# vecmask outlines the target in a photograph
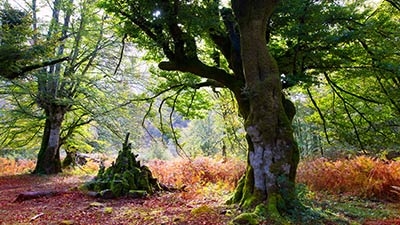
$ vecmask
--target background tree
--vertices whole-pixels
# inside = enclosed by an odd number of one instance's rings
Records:
[[[112,155],[120,149],[120,143],[127,131],[132,131],[130,138],[134,139],[133,146],[143,152],[149,147],[152,141],[138,125],[142,123],[142,117],[146,111],[143,103],[138,103],[137,94],[145,91],[144,85],[147,78],[144,74],[145,65],[139,63],[137,55],[122,49],[134,51],[134,47],[128,44],[121,48],[122,44],[119,37],[110,32],[110,28],[100,17],[85,18],[85,28],[80,32],[75,32],[79,27],[81,17],[77,14],[71,16],[71,26],[67,33],[67,38],[59,39],[59,34],[54,34],[54,38],[49,38],[54,45],[50,47],[52,55],[58,54],[57,49],[63,42],[65,55],[74,54],[75,36],[81,36],[79,51],[74,74],[65,77],[65,68],[70,65],[66,63],[60,65],[60,75],[56,78],[62,83],[68,83],[63,87],[58,84],[57,100],[70,104],[71,108],[64,116],[60,131],[60,145],[67,154],[72,153],[70,149],[82,153],[94,151],[107,152]],[[51,102],[51,93],[46,93],[52,84],[49,80],[56,80],[52,74],[47,74],[52,68],[45,70],[36,70],[19,79],[1,81],[1,101],[0,113],[2,116],[1,121],[0,146],[2,154],[15,157],[28,157],[34,159],[33,154],[39,150],[46,117],[38,104],[38,76],[45,84],[43,95],[50,99],[43,99]],[[38,17],[36,25],[37,29],[41,31],[37,36],[38,44],[44,39],[48,39],[48,32],[50,21],[42,20]],[[100,21],[102,21],[107,38],[102,40],[101,49],[96,49],[97,43],[92,41],[100,34]],[[70,97],[61,95],[69,90],[64,89],[75,85],[75,94]],[[47,8],[45,3],[38,1],[38,7]],[[90,12],[96,10],[94,5],[90,5]],[[59,27],[53,29],[61,29],[63,22],[59,22]],[[62,9],[60,15],[64,15]],[[94,60],[90,58],[96,56]],[[119,64],[118,68],[114,67]]]
[[[107,28],[105,22],[106,16],[97,10],[91,1],[55,1],[52,6],[52,17],[47,26],[42,26],[36,18],[36,8],[32,8],[33,20],[33,25],[39,33],[33,36],[33,43],[39,43],[43,40],[55,43],[49,48],[48,57],[63,57],[67,55],[70,60],[66,63],[49,66],[35,72],[23,79],[7,81],[3,84],[8,87],[5,92],[9,99],[10,109],[15,111],[30,112],[36,110],[37,116],[29,118],[45,121],[43,126],[36,126],[39,133],[44,132],[41,136],[41,145],[38,157],[37,165],[34,172],[48,174],[61,172],[60,151],[60,146],[68,142],[72,142],[67,140],[82,131],[79,127],[93,122],[95,117],[99,118],[112,110],[103,104],[99,104],[89,108],[96,101],[100,102],[105,99],[112,101],[112,97],[107,97],[104,92],[100,91],[96,85],[101,85],[104,74],[101,70],[108,71],[111,75],[115,69],[107,66],[113,60],[118,61],[118,56],[102,60],[99,56],[106,56],[105,48],[118,47],[115,37],[110,35],[105,37]],[[3,136],[6,142],[13,142],[16,138]],[[27,100],[22,104],[18,104],[18,100],[25,94],[22,99]],[[74,10],[80,14],[73,14]],[[119,108],[118,104],[112,108]],[[22,113],[26,116],[30,113]],[[35,0],[33,6],[37,5]],[[45,30],[46,34],[40,32]],[[104,87],[103,91],[108,90]],[[18,130],[15,126],[14,131]]]
[[[134,141],[133,147],[145,152],[143,146],[148,147],[152,140],[146,136],[145,131],[139,128],[146,110],[142,105],[147,103],[138,103],[138,94],[144,91],[146,76],[141,77],[145,65],[139,63],[137,54],[127,53],[121,49],[128,49],[133,51],[134,47],[127,44],[123,47],[119,37],[110,31],[111,27],[106,24],[107,17],[87,17],[93,13],[97,15],[95,5],[88,5],[86,9],[86,16],[71,15],[70,26],[67,31],[66,38],[57,38],[62,34],[54,33],[53,38],[48,38],[48,33],[50,21],[37,19],[36,28],[41,31],[37,36],[37,42],[48,39],[53,43],[49,57],[59,54],[58,49],[64,44],[64,55],[77,55],[75,66],[68,64],[74,61],[41,70],[34,71],[19,79],[1,81],[1,105],[0,112],[2,116],[1,121],[0,146],[3,154],[13,155],[17,157],[28,157],[34,159],[33,154],[40,150],[45,124],[46,116],[37,101],[46,101],[49,106],[66,103],[70,108],[65,114],[61,124],[58,151],[65,150],[66,154],[71,156],[75,153],[106,152],[112,155],[120,149],[120,143],[127,131],[132,131],[131,136]],[[84,7],[75,4],[62,7],[73,7],[83,13]],[[61,31],[64,22],[61,18],[59,24],[53,29]],[[52,92],[48,93],[52,86],[56,87],[56,97],[52,99]],[[38,89],[38,80],[43,82],[41,93]],[[39,1],[36,5],[46,8],[46,4]],[[101,31],[102,25],[104,34],[107,38],[102,39]],[[59,67],[59,76],[55,75],[56,67]],[[83,19],[84,28],[80,28],[81,19]],[[58,14],[62,17],[66,8]],[[68,67],[71,69],[70,73],[65,74]],[[74,94],[67,95],[72,88]],[[102,40],[94,43],[95,38]],[[75,38],[80,36],[80,42]],[[38,100],[39,95],[44,97]],[[60,159],[56,157],[57,164]],[[118,69],[114,66],[119,64]]]
[[[247,145],[243,128],[243,120],[238,115],[237,107],[235,107],[235,101],[231,93],[223,89],[210,94],[211,98],[212,106],[205,117],[200,119],[192,119],[188,122],[187,127],[182,128],[182,134],[179,141],[182,145],[183,149],[189,153],[192,156],[200,155],[224,157],[232,157],[245,158],[247,150]]]
[[[398,110],[398,79],[399,73],[397,68],[399,46],[397,41],[398,31],[394,28],[398,26],[399,11],[387,2],[377,3],[348,1],[344,6],[335,3],[315,4],[311,1],[288,1],[282,3],[272,20],[281,26],[276,26],[272,31],[273,38],[271,43],[274,53],[277,57],[281,70],[286,76],[287,85],[299,83],[304,89],[304,94],[310,98],[309,103],[316,113],[309,119],[321,125],[318,129],[322,135],[318,135],[324,143],[324,148],[333,149],[343,147],[356,153],[365,153],[376,154],[384,148],[392,148],[398,145],[398,122],[397,118]],[[379,146],[381,142],[385,143],[385,147]]]
[[[33,45],[28,45],[27,43],[34,34],[35,31],[31,29],[32,21],[28,14],[23,11],[13,8],[6,2],[1,5],[0,16],[1,25],[0,32],[0,76],[10,79],[20,77],[28,72],[47,66],[62,62],[68,59],[67,57],[44,59],[47,49],[47,45],[52,43],[43,44],[37,43]]]
[[[75,5],[73,1],[65,2],[56,0],[53,7],[52,20],[48,29],[47,38],[50,39],[59,36],[63,38],[72,35],[71,43],[68,38],[56,48],[54,54],[59,57],[66,54],[66,47],[69,43],[69,49],[70,61],[64,65],[60,64],[48,67],[38,75],[38,86],[37,101],[39,106],[44,110],[46,117],[45,126],[37,163],[34,173],[42,173],[49,174],[61,172],[61,165],[59,153],[61,145],[63,141],[60,136],[63,122],[67,112],[74,110],[73,106],[73,102],[80,97],[78,90],[80,83],[79,77],[83,77],[94,63],[100,49],[104,48],[108,43],[104,37],[104,17],[88,16],[96,12],[90,6],[90,1],[82,1]],[[75,22],[72,13],[75,7],[80,11],[80,18]],[[94,42],[84,42],[85,35],[93,35]],[[98,26],[96,30],[91,32],[90,23],[94,23]],[[63,15],[63,22],[59,22],[61,15]],[[76,28],[71,25],[75,23],[77,26]],[[94,44],[94,46],[89,45]]]

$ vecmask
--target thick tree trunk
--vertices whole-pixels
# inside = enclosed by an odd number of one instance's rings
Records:
[[[232,200],[245,208],[252,208],[261,203],[265,204],[270,218],[280,217],[281,213],[291,207],[295,200],[295,176],[299,158],[297,145],[294,139],[290,121],[293,116],[293,111],[284,109],[292,108],[289,102],[283,99],[279,71],[275,61],[268,51],[266,40],[266,21],[272,12],[275,1],[253,1],[239,0],[233,2],[233,7],[239,23],[241,38],[241,49],[246,86],[244,92],[248,104],[238,104],[242,105],[248,105],[248,109],[240,110],[245,113],[245,128],[247,132],[247,138],[249,145],[248,164],[245,176],[241,181]]]
[[[65,106],[58,106],[52,105],[46,110],[46,119],[44,133],[42,139],[41,147],[39,152],[36,167],[33,173],[38,174],[56,174],[61,172],[60,147],[60,137],[61,127],[66,111],[67,111]]]

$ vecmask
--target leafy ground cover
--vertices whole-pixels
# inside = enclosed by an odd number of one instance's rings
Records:
[[[227,224],[237,212],[235,209],[223,204],[229,196],[229,192],[234,188],[233,182],[238,182],[230,176],[230,182],[226,183],[216,179],[210,180],[217,172],[218,167],[225,165],[220,161],[200,159],[193,162],[190,171],[187,162],[173,162],[167,165],[159,161],[149,162],[153,169],[158,168],[166,173],[174,174],[172,177],[158,173],[161,181],[164,177],[165,183],[171,185],[186,185],[185,191],[179,192],[165,192],[141,199],[133,199],[121,198],[109,200],[101,200],[90,197],[80,191],[77,187],[93,178],[93,172],[95,167],[92,163],[74,170],[67,170],[64,175],[50,176],[12,175],[0,175],[0,224],[139,224]],[[45,190],[59,191],[57,195],[45,197],[19,202],[14,201],[20,193],[30,191],[42,191]],[[9,167],[0,167],[8,170],[1,174],[10,174],[13,166],[18,167],[19,164],[10,164],[4,160]],[[29,167],[16,171],[28,171],[33,168]],[[82,173],[88,173],[92,175],[82,175]],[[181,176],[177,173],[182,169]],[[224,164],[233,164],[228,161]],[[225,169],[233,167],[228,165]],[[182,179],[190,175],[188,179]],[[185,168],[180,167],[182,163]]]
[[[362,156],[351,159],[345,159],[332,161],[325,158],[321,158],[310,161],[305,161],[300,164],[297,178],[299,183],[304,183],[314,191],[324,191],[333,194],[340,195],[344,194],[369,199],[393,201],[400,201],[400,161],[391,161]]]
[[[215,160],[207,158],[200,158],[193,161],[182,160],[172,161],[152,161],[147,163],[157,178],[165,184],[178,186],[185,185],[187,191],[170,193],[166,192],[140,199],[133,199],[121,198],[109,200],[102,200],[87,196],[77,188],[86,181],[90,180],[93,176],[96,166],[90,163],[84,167],[73,170],[67,170],[64,174],[55,176],[9,175],[3,175],[11,172],[1,172],[0,181],[0,224],[212,224],[227,224],[236,215],[241,212],[234,207],[224,205],[225,200],[229,197],[244,168],[243,162],[232,160]],[[380,199],[376,197],[372,198],[354,194],[356,192],[333,192],[326,189],[315,191],[315,186],[308,184],[312,191],[304,185],[298,186],[302,202],[307,206],[312,207],[314,211],[320,212],[333,218],[340,218],[343,224],[387,225],[392,224],[400,224],[400,206],[399,201],[389,198]],[[313,170],[306,168],[305,165],[300,166],[299,179],[305,184],[304,173],[313,171],[320,174],[309,174],[308,178],[313,179],[330,174],[329,171],[338,168],[331,166],[326,166],[322,173],[315,170],[315,165],[324,166],[327,162],[321,163],[315,160],[308,163]],[[49,190],[58,191],[57,195],[33,199],[20,202],[13,202],[20,193],[28,191],[42,191]],[[30,167],[13,169],[12,166],[32,165],[28,163],[20,164],[16,163],[11,165],[7,160],[2,160],[11,166],[5,167],[0,165],[1,169],[13,170],[23,172],[29,171]],[[320,177],[316,182],[323,182]],[[346,183],[344,178],[340,183]]]
[[[33,170],[35,165],[35,163],[31,160],[10,160],[5,158],[1,158],[0,156],[0,176],[11,175],[26,173]]]
[[[129,199],[123,198],[108,200],[101,200],[90,197],[80,191],[76,188],[90,177],[63,175],[48,177],[43,177],[27,175],[17,175],[0,177],[0,224],[139,224],[226,224],[232,214],[225,213],[232,210],[226,208],[222,203],[220,199],[214,196],[198,195],[193,195],[190,191],[186,192],[172,193],[165,193],[141,199]],[[19,202],[14,202],[19,193],[27,191],[40,191],[43,190],[55,190],[60,191],[60,194],[53,196],[40,198]]]
[[[356,225],[360,224],[367,225],[400,225],[400,202],[391,202],[384,200],[373,200],[345,194],[330,194],[326,192],[317,192],[309,191],[306,186],[300,185],[304,193],[300,193],[301,199],[306,206],[310,207],[315,211],[327,215],[332,218],[342,221],[341,223],[331,223],[334,224],[347,224]]]

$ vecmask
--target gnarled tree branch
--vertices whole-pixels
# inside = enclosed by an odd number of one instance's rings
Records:
[[[323,127],[326,140],[327,140],[328,144],[331,144],[327,131],[326,121],[324,116],[322,112],[318,106],[311,93],[309,89],[307,87],[307,91],[309,98],[310,96],[310,99],[314,106],[317,110],[318,113],[323,123]]]

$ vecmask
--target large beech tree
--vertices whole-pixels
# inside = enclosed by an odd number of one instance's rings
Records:
[[[266,41],[267,27],[267,21],[270,17],[278,1],[244,1],[236,0],[231,2],[239,25],[242,63],[243,67],[244,87],[247,91],[245,120],[245,128],[247,132],[249,145],[248,166],[243,186],[238,188],[234,201],[238,201],[245,206],[250,206],[265,200],[271,213],[274,217],[279,212],[278,205],[290,206],[294,201],[294,182],[298,159],[298,152],[297,145],[294,140],[290,120],[294,117],[288,101],[284,101],[281,93],[282,89],[278,65],[269,52]],[[283,103],[287,103],[286,111]]]
[[[189,86],[194,89],[206,86],[229,88],[233,93],[239,106],[240,115],[245,119],[245,128],[247,132],[248,150],[248,164],[246,172],[230,202],[238,203],[245,208],[252,208],[262,203],[266,204],[271,218],[279,218],[281,213],[289,209],[295,201],[294,185],[296,170],[299,158],[298,149],[293,137],[291,122],[295,112],[293,105],[290,101],[284,99],[278,66],[267,47],[267,22],[279,1],[274,0],[252,1],[240,0],[232,1],[233,10],[229,8],[221,7],[219,1],[190,1],[168,0],[150,1],[107,0],[102,3],[108,11],[112,12],[125,23],[125,32],[136,42],[158,56],[157,51],[162,51],[164,59],[158,65],[161,70],[168,71],[177,71],[197,76],[202,78],[201,82]],[[204,54],[204,44],[210,45],[214,47],[213,61]]]
[[[105,52],[103,50],[115,43],[114,36],[105,37],[106,30],[108,29],[105,24],[105,14],[96,12],[97,8],[91,4],[93,2],[89,0],[68,1],[54,0],[52,7],[52,15],[45,38],[48,41],[52,41],[56,43],[54,48],[49,54],[58,58],[63,58],[65,55],[69,60],[65,62],[47,66],[33,73],[35,75],[33,80],[37,81],[36,93],[32,94],[35,98],[37,105],[44,111],[45,119],[44,128],[36,166],[33,173],[42,174],[55,174],[61,172],[60,148],[72,135],[76,131],[77,127],[90,123],[93,119],[91,111],[86,109],[84,103],[88,99],[94,99],[95,95],[90,88],[90,82],[94,82],[98,79],[89,74],[95,70],[94,67],[99,66],[103,63],[99,60],[99,55]],[[37,5],[36,0],[33,0],[31,5],[33,14],[33,27],[39,27],[39,22],[36,17]],[[40,41],[40,37],[37,35],[32,38],[35,43]],[[68,114],[72,114],[67,122]]]
[[[73,157],[76,151],[82,152],[91,151],[94,146],[99,150],[98,142],[92,142],[94,133],[87,129],[89,124],[96,124],[102,132],[109,132],[116,135],[125,133],[126,126],[120,118],[129,118],[131,122],[134,114],[126,115],[128,108],[132,109],[133,101],[129,101],[133,95],[133,91],[125,89],[128,84],[132,87],[141,85],[136,79],[133,85],[131,79],[135,74],[129,61],[116,70],[121,51],[121,40],[111,32],[112,27],[106,21],[107,17],[104,12],[96,7],[92,0],[55,0],[50,3],[40,0],[32,0],[32,4],[23,5],[32,13],[26,14],[28,22],[22,27],[8,26],[0,30],[1,37],[0,52],[5,54],[0,56],[0,75],[9,79],[0,82],[0,104],[7,107],[1,107],[0,142],[0,149],[22,149],[28,152],[39,149],[36,167],[33,173],[44,174],[55,174],[61,172],[61,161],[60,157],[61,145],[68,156]],[[37,12],[41,12],[43,4],[48,6],[52,13],[49,21],[44,20]],[[125,60],[132,60],[135,56],[131,55]],[[48,58],[52,62],[35,64],[39,62],[45,62]],[[140,136],[138,131],[132,135]],[[131,76],[125,76],[127,70]],[[66,159],[63,166],[68,164]]]

